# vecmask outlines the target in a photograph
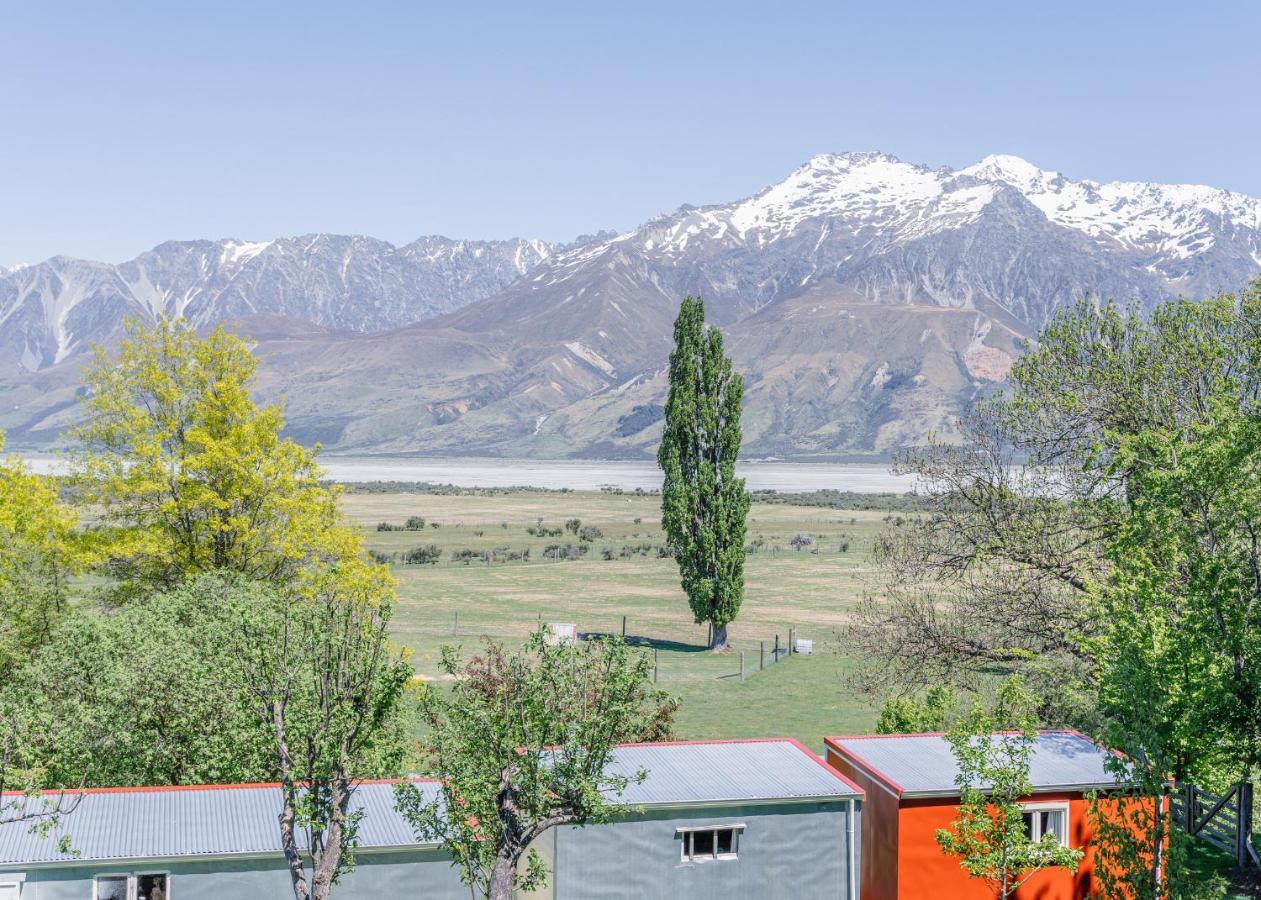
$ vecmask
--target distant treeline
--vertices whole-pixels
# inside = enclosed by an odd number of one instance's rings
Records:
[[[826,489],[809,492],[783,492],[772,490],[756,490],[751,492],[753,502],[782,504],[862,511],[911,512],[922,511],[928,508],[928,497],[911,493],[867,493]]]
[[[764,489],[751,491],[753,501],[758,502],[863,511],[913,512],[926,510],[928,503],[927,497],[911,493],[868,493],[827,489],[807,492],[787,492]],[[570,494],[575,492],[569,488],[554,489],[525,486],[474,488],[428,482],[392,481],[374,481],[370,482],[340,482],[341,487],[348,493],[365,494],[387,494],[398,493],[461,496],[500,496],[518,494]],[[627,490],[605,486],[600,492],[616,495],[655,496],[659,491],[646,491],[640,488]]]
[[[524,486],[493,487],[489,488],[462,487],[451,484],[445,484],[421,481],[370,481],[366,482],[352,481],[350,482],[336,482],[346,493],[365,494],[414,494],[462,496],[499,496],[517,494],[568,494],[573,492],[570,488],[555,489]]]

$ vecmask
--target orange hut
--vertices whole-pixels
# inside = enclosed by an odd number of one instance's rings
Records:
[[[970,878],[955,859],[945,855],[937,844],[935,834],[954,820],[960,795],[955,779],[959,771],[948,743],[940,733],[825,738],[825,761],[864,790],[867,798],[861,823],[861,900],[990,900],[992,895],[984,881]],[[1050,869],[1035,874],[1019,891],[1021,900],[1074,900],[1095,895],[1091,846],[1093,834],[1088,815],[1087,792],[1117,788],[1117,780],[1106,764],[1112,754],[1076,731],[1058,730],[1038,733],[1030,763],[1030,778],[1035,791],[1021,803],[1030,835],[1054,834],[1067,845],[1087,851],[1078,870]]]

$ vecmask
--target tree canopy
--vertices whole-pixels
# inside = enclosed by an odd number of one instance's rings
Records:
[[[84,373],[88,419],[75,433],[85,448],[80,455],[76,483],[84,502],[95,505],[115,537],[112,572],[128,589],[143,585],[169,587],[201,572],[230,570],[273,583],[291,581],[309,562],[350,558],[361,552],[357,535],[341,525],[335,490],[322,485],[313,452],[282,436],[283,414],[279,405],[258,406],[249,395],[258,366],[245,342],[220,328],[203,338],[186,321],[163,319],[151,325],[130,319],[126,338],[112,354],[100,348]]]
[[[721,331],[714,327],[706,327],[703,301],[698,297],[684,298],[674,326],[674,347],[669,360],[669,393],[665,408],[665,424],[657,459],[664,474],[662,493],[662,526],[670,541],[695,621],[712,623],[711,647],[727,648],[727,627],[737,617],[744,595],[746,520],[751,501],[743,480],[734,475],[741,442],[740,416],[744,382],[724,353]]]
[[[442,800],[428,803],[412,785],[401,786],[398,803],[421,837],[441,840],[459,866],[463,881],[489,900],[510,900],[515,890],[528,891],[544,886],[547,876],[546,865],[530,845],[552,827],[611,821],[617,812],[616,799],[635,776],[611,772],[609,764],[617,742],[667,739],[676,703],[649,684],[650,659],[616,639],[549,646],[540,630],[519,652],[488,641],[482,652],[462,665],[453,648],[444,651],[444,669],[459,678],[449,693],[437,689],[424,692],[421,706],[432,773],[441,780]]]

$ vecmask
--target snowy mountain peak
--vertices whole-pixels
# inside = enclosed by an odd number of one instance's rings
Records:
[[[1016,156],[990,156],[959,172],[979,179],[1006,183],[1016,188],[1054,223],[1084,233],[1102,243],[1163,258],[1167,274],[1179,279],[1186,268],[1183,262],[1212,248],[1217,243],[1219,230],[1256,232],[1261,229],[1261,200],[1201,185],[1118,182],[1071,181],[1060,174],[1043,170]],[[1249,239],[1245,236],[1240,252],[1261,264],[1261,251],[1256,233]]]
[[[1047,189],[1049,185],[1063,181],[1063,175],[1039,168],[1021,157],[1005,154],[991,154],[977,163],[959,170],[959,175],[969,175],[985,181],[1000,182],[1008,184],[1024,192]]]

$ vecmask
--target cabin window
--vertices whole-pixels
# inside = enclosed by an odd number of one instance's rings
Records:
[[[1061,846],[1069,847],[1068,834],[1068,804],[1031,804],[1022,806],[1022,815],[1025,833],[1032,841],[1040,841],[1044,835],[1053,835]]]
[[[681,853],[683,862],[688,863],[737,858],[739,835],[744,825],[728,825],[711,827],[678,829],[682,844]]]
[[[107,875],[97,876],[94,880],[94,900],[170,900],[168,881],[169,877],[166,873],[143,873],[127,875]]]

